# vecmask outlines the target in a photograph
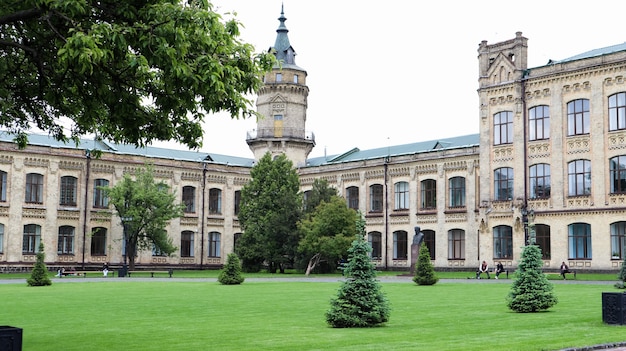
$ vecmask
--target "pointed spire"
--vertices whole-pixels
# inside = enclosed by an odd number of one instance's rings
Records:
[[[278,60],[283,62],[285,64],[295,64],[295,50],[291,47],[287,33],[289,32],[285,25],[286,18],[284,15],[284,4],[281,4],[281,14],[279,18],[280,24],[277,30],[276,29],[277,35],[276,40],[274,46],[275,54]]]

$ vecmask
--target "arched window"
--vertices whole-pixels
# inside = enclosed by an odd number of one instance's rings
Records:
[[[568,195],[571,196],[591,195],[591,162],[588,160],[576,160],[568,163],[568,174],[569,188]]]
[[[346,199],[348,208],[355,209],[353,210],[358,210],[359,208],[359,188],[355,186],[351,186],[347,188],[346,189]]]
[[[195,213],[196,211],[195,201],[196,199],[196,188],[192,186],[184,186],[182,190],[182,199],[184,206],[185,204],[184,212],[187,213]]]
[[[0,172],[0,202],[4,202],[7,201],[7,172],[1,171]]]
[[[573,223],[568,226],[569,259],[592,259],[591,233],[591,226],[586,223]]]
[[[500,201],[509,200],[513,199],[513,168],[503,167],[504,168],[499,168],[494,171],[494,184],[495,200]]]
[[[93,208],[108,208],[108,198],[105,192],[102,188],[109,187],[109,181],[105,179],[94,179],[94,187]]]
[[[194,257],[194,239],[195,233],[192,231],[186,230],[181,233],[181,242],[180,251],[181,257]]]
[[[102,227],[95,228],[91,237],[91,256],[101,256],[106,254],[106,241],[107,229]]]
[[[221,242],[220,244],[221,238],[221,234],[218,232],[209,232],[208,235],[208,256],[211,257],[220,257],[221,252]]]
[[[435,251],[436,253],[435,246],[435,231],[431,230],[423,230],[422,232],[424,235],[424,245],[426,245],[429,251],[431,260],[435,260]]]
[[[403,210],[409,208],[409,183],[407,182],[401,181],[394,184],[395,201],[395,205],[394,210]]]
[[[620,222],[615,222],[610,225],[611,245],[611,258],[623,260],[625,252],[624,253],[626,242],[626,221],[618,221]]]
[[[626,129],[626,93],[622,92],[608,96],[609,127],[610,131]]]
[[[494,259],[512,259],[513,257],[512,227],[503,225],[493,227],[493,235]]]
[[[221,200],[222,190],[217,188],[211,188],[209,191],[209,213],[212,214],[221,214]]]
[[[383,208],[383,186],[379,184],[375,184],[370,186],[370,211],[373,212],[382,212]]]
[[[404,260],[408,259],[408,253],[407,246],[408,248],[407,237],[407,232],[401,230],[393,232],[393,259]]]
[[[453,177],[449,179],[449,207],[453,208],[456,207],[465,207],[465,198],[466,194],[465,187],[465,177]]]
[[[567,118],[568,136],[589,134],[590,128],[590,114],[589,99],[578,99],[573,101],[572,101],[567,104]]]
[[[382,240],[382,236],[380,232],[370,232],[368,235],[368,242],[372,248],[371,257],[373,259],[381,259],[382,257],[382,248],[381,244]]]
[[[71,226],[60,226],[58,232],[57,254],[74,254],[74,246],[75,228]]]
[[[611,193],[626,193],[626,158],[625,154],[620,156],[617,156],[610,159],[610,189]]]
[[[542,259],[548,260],[551,259],[551,255],[550,232],[550,226],[542,224],[535,224],[534,228],[536,237],[535,236],[536,244],[540,247],[542,254]]]
[[[41,226],[34,224],[28,224],[23,226],[23,243],[22,254],[34,254],[38,252],[38,248],[41,240]]]
[[[35,173],[30,173],[26,175],[25,201],[27,203],[34,203],[43,204],[43,175]]]
[[[460,229],[453,229],[448,231],[448,259],[453,260],[460,260],[465,259],[465,235],[464,230]]]
[[[531,199],[538,199],[549,198],[551,193],[551,185],[550,172],[551,172],[549,164],[537,164],[529,167],[529,174],[530,196]]]
[[[509,144],[513,142],[513,112],[509,111],[505,111],[494,114],[494,145]]]
[[[541,105],[543,106],[536,106],[529,109],[529,123],[528,127],[529,141],[540,140],[550,139],[550,119],[549,106]]]

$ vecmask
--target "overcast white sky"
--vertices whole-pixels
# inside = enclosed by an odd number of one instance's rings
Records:
[[[290,42],[297,54],[296,64],[308,71],[307,84],[310,90],[306,129],[316,134],[316,146],[309,157],[343,153],[353,148],[368,149],[478,133],[478,44],[485,39],[490,44],[514,38],[518,30],[527,38],[529,67],[545,66],[549,59],[559,60],[590,50],[626,42],[623,19],[626,2],[616,1],[573,2],[536,0],[521,2],[499,1],[417,1],[401,0],[371,1],[327,0],[212,0],[218,13],[237,12],[237,19],[244,24],[241,39],[255,46],[258,51],[266,50],[274,44],[280,11],[283,3]],[[232,120],[226,115],[207,116],[203,151],[242,157],[253,157],[245,141],[246,132],[255,128],[255,120]]]

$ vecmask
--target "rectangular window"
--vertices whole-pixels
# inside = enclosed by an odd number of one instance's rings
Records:
[[[62,206],[77,206],[77,178],[70,176],[62,176],[61,179],[59,199],[59,204]]]
[[[3,171],[0,171],[0,202],[6,202],[7,200],[7,173]]]
[[[238,217],[240,210],[241,196],[241,192],[242,191],[238,190],[234,192],[234,215]]]
[[[29,173],[26,177],[25,202],[28,203],[32,203],[43,204],[43,175],[34,173]]]
[[[98,227],[100,228],[95,228],[92,234],[91,239],[91,256],[101,256],[105,255],[106,251],[106,235],[107,231],[106,228]],[[123,242],[123,246],[125,246],[125,239]],[[125,248],[123,253],[125,254]]]
[[[4,229],[4,224],[1,224],[0,222],[0,253],[1,253],[5,252],[3,250]]]
[[[550,174],[551,172],[549,164],[538,164],[530,166],[529,170],[530,196],[531,199],[536,199],[549,198],[551,193],[551,183]]]
[[[276,73],[276,82],[282,82],[282,73]]]
[[[74,238],[75,228],[71,226],[60,226],[58,233],[58,241],[57,254],[74,254]]]
[[[591,162],[588,160],[576,160],[568,163],[568,177],[569,187],[568,196],[582,196],[591,194]]]
[[[493,228],[494,232],[494,238],[493,236],[494,246],[494,258],[499,259],[513,259],[513,249],[512,228],[509,226],[497,226]]]
[[[425,210],[430,209],[436,209],[436,181],[432,179],[428,179],[421,181],[421,209]]]
[[[610,131],[626,129],[626,93],[622,92],[609,96],[609,105],[608,109],[609,115],[609,129]]]
[[[102,188],[109,187],[109,181],[105,179],[94,179],[93,206],[95,208],[108,208],[108,198],[105,192]]]
[[[297,84],[298,82],[298,76],[296,73],[294,76],[293,82]]]

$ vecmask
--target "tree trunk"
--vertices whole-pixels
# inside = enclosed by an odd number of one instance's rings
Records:
[[[316,253],[309,261],[306,271],[305,275],[308,276],[309,276],[310,273],[315,267],[319,262],[321,257],[321,253]]]

